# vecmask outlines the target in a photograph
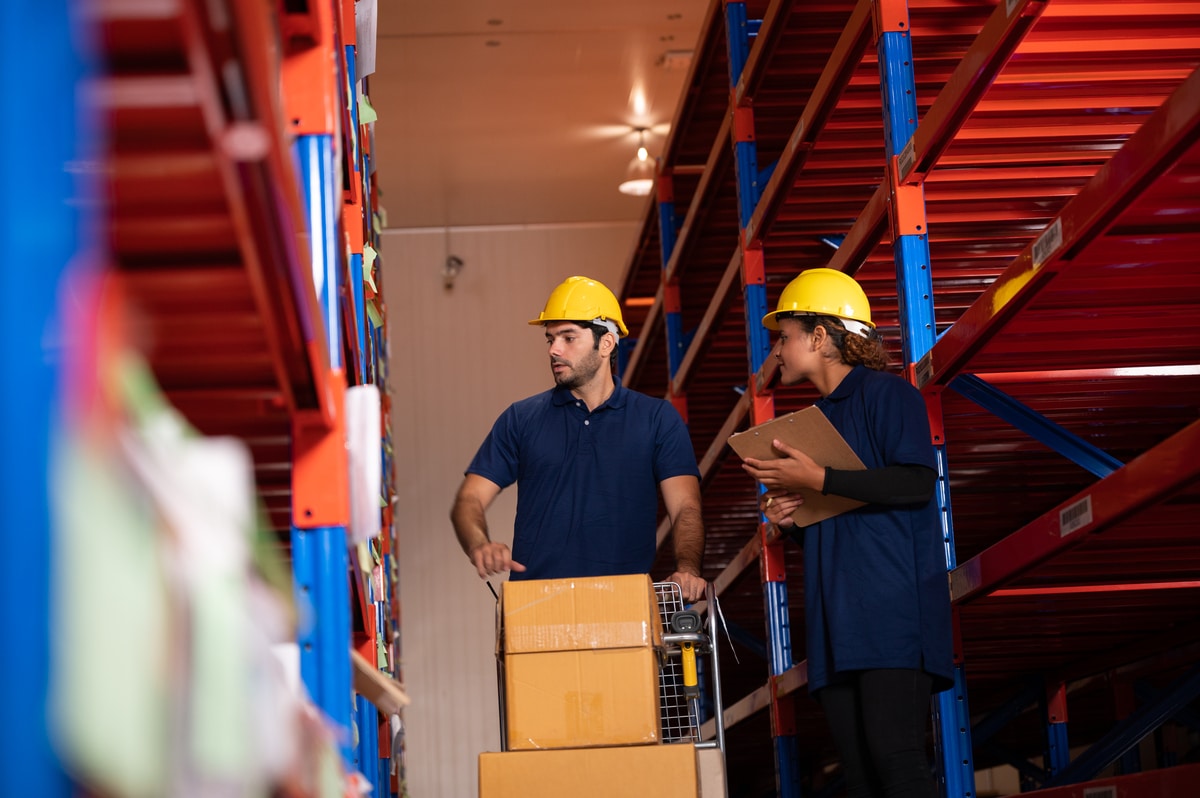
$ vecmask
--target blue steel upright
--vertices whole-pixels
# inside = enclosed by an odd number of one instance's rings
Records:
[[[322,313],[331,368],[343,369],[339,316],[339,304],[338,235],[341,175],[340,171],[335,171],[333,137],[329,134],[311,134],[298,136],[294,145],[304,196],[313,280]]]
[[[378,734],[379,728],[377,708],[364,697],[360,695],[355,698],[356,705],[358,740],[356,755],[358,771],[372,783],[374,790],[372,795],[388,795],[387,783],[381,781],[381,775]]]
[[[739,228],[744,231],[752,217],[761,193],[756,144],[746,128],[753,125],[750,109],[734,108],[734,149],[739,209]],[[772,677],[783,674],[794,666],[786,579],[764,578],[763,588],[770,671]],[[766,281],[746,279],[744,292],[748,361],[752,380],[771,353],[770,333],[758,322],[767,312]],[[758,29],[758,24],[749,22],[745,2],[728,2],[725,8],[731,94],[736,89],[749,54],[751,37]],[[774,740],[778,794],[784,798],[798,798],[801,794],[798,749],[795,734],[777,734]],[[762,271],[762,251],[743,252],[743,274]],[[771,553],[764,551],[761,556],[769,557]]]
[[[372,381],[368,378],[367,363],[368,354],[366,329],[369,324],[367,317],[364,279],[365,261],[363,254],[359,253],[352,253],[350,257],[350,278],[353,283],[351,290],[355,311],[357,345],[358,343],[358,373],[356,378],[350,381],[355,384],[364,384]]]
[[[673,381],[682,362],[686,347],[683,332],[681,311],[671,297],[678,298],[678,289],[666,285],[666,275],[671,257],[677,240],[677,226],[670,175],[660,175],[656,181],[660,248],[660,255],[663,273],[664,320],[666,334],[669,378]],[[664,189],[663,182],[669,190]]]
[[[3,105],[0,145],[6,153],[5,191],[0,202],[0,302],[0,334],[6,376],[0,394],[0,439],[4,440],[0,493],[7,519],[0,565],[0,639],[5,653],[0,668],[0,796],[67,797],[71,787],[53,748],[47,721],[47,700],[51,665],[50,628],[54,595],[51,568],[53,549],[48,478],[50,437],[57,421],[62,337],[56,308],[67,265],[79,248],[80,210],[96,206],[79,202],[69,165],[83,160],[76,144],[96,140],[75,102],[86,68],[74,45],[82,33],[71,25],[67,2],[0,3],[0,34],[8,44],[0,52],[0,101]],[[46,96],[57,98],[57,113],[65,115],[52,123],[30,110],[43,106]]]
[[[312,699],[337,729],[343,761],[350,763],[355,758],[349,732],[351,724],[352,686],[349,653],[350,640],[349,569],[345,526],[302,528],[293,523],[291,534],[294,579],[298,605],[309,614],[299,633],[301,676]],[[339,173],[335,173],[333,140],[330,134],[300,135],[294,144],[307,214],[312,274],[324,321],[331,368],[342,369],[339,308],[337,200],[341,182]]]
[[[885,131],[885,152],[890,173],[893,157],[899,154],[915,132],[917,125],[916,89],[907,8],[902,19],[881,19],[877,48]],[[893,235],[903,350],[905,363],[915,363],[932,347],[936,339],[930,255],[922,208],[921,232],[896,230]],[[964,669],[961,663],[956,665],[954,687],[937,695],[933,707],[936,740],[940,751],[946,798],[968,798],[975,795],[973,759]],[[937,495],[948,571],[956,566],[945,443],[935,445],[938,472]],[[897,4],[888,4],[893,11]]]

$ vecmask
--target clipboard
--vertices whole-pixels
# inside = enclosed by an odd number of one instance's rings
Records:
[[[778,459],[779,455],[772,446],[772,440],[778,439],[804,452],[820,465],[841,470],[862,470],[866,467],[818,407],[811,406],[802,410],[784,415],[730,436],[727,442],[742,459],[749,457],[764,460]],[[807,526],[864,505],[864,502],[839,496],[823,495],[818,491],[801,489],[805,501],[791,517],[799,527]]]

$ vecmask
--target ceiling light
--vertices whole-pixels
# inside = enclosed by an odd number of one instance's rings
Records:
[[[636,156],[631,161],[626,170],[624,181],[619,184],[618,189],[623,194],[634,196],[648,196],[653,189],[655,177],[655,165],[649,158],[648,151],[645,146],[645,128],[638,128],[639,144]]]

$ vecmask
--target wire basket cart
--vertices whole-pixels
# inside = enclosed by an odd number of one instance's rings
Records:
[[[717,639],[717,615],[712,584],[706,587],[706,622],[698,614],[685,608],[680,587],[674,582],[654,583],[662,625],[663,647],[660,658],[659,678],[661,734],[664,743],[691,743],[699,747],[715,747],[725,751],[723,712]],[[700,658],[709,664],[706,669],[714,718],[715,740],[707,742],[701,740],[700,695],[701,688],[694,659],[689,668],[688,657]]]

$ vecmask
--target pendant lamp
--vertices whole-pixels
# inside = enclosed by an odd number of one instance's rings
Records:
[[[624,180],[619,184],[618,189],[623,194],[634,196],[647,196],[653,189],[655,177],[655,165],[649,158],[645,143],[645,129],[640,127],[637,131],[639,136],[639,145],[636,157],[632,159],[626,170]]]

